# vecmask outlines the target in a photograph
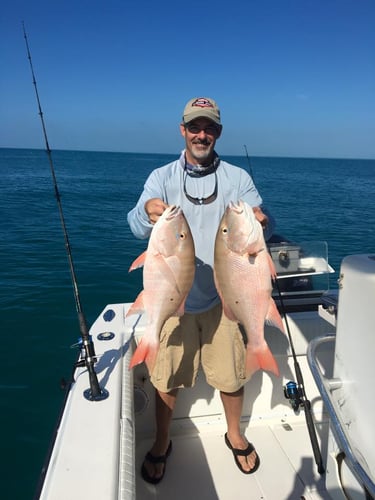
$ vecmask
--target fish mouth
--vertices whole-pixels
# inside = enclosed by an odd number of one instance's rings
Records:
[[[166,210],[166,220],[171,220],[180,214],[181,210],[181,209],[179,206],[175,205],[170,205]]]
[[[245,224],[244,228],[239,231],[235,242],[231,245],[231,249],[237,253],[243,254],[244,253],[249,253],[249,251],[254,245],[254,241],[259,238],[258,229],[256,222],[255,215],[254,215],[251,207],[247,205],[244,201],[240,199],[236,202],[230,201],[228,205],[228,211],[230,211],[238,216],[242,216],[243,213],[246,218],[250,217],[251,222],[254,218],[254,223]]]
[[[243,213],[244,209],[244,206],[242,201],[241,200],[236,203],[237,202],[230,201],[228,206],[230,210],[232,210],[236,213],[240,214]]]

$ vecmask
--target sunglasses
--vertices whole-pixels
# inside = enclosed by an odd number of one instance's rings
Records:
[[[215,187],[213,192],[210,196],[206,197],[194,197],[188,194],[186,188],[186,180],[188,175],[185,167],[184,178],[184,182],[183,186],[184,194],[189,201],[196,205],[206,205],[211,203],[216,200],[218,189],[218,183],[216,169],[215,172]]]
[[[196,124],[187,124],[186,126],[185,124],[185,129],[189,131],[190,133],[195,134],[199,134],[203,130],[205,134],[210,135],[215,135],[219,132],[219,128],[217,126],[213,125],[209,125],[205,127],[200,126]]]

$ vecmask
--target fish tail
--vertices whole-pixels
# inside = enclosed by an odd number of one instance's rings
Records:
[[[139,343],[131,359],[129,366],[129,370],[143,362],[145,362],[150,374],[151,374],[155,364],[158,351],[158,346],[152,344],[143,338],[142,338]]]
[[[268,346],[266,345],[260,350],[255,351],[248,348],[246,358],[246,376],[252,376],[252,374],[259,370],[263,370],[271,372],[275,375],[279,377],[279,370],[278,365],[275,359]]]

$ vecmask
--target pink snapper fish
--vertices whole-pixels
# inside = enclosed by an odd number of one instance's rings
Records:
[[[272,289],[271,277],[277,277],[273,261],[267,250],[261,225],[256,219],[252,208],[246,203],[241,200],[237,203],[230,202],[223,216],[217,232],[215,243],[214,274],[216,287],[221,298],[225,315],[231,320],[236,321],[244,327],[247,337],[246,368],[246,375],[250,376],[259,369],[267,370],[279,376],[279,368],[264,338],[264,325],[266,321],[276,326],[284,333],[284,327],[275,303],[271,297]]]
[[[143,290],[127,312],[126,316],[146,312],[147,320],[145,331],[131,360],[129,369],[145,361],[150,373],[154,366],[159,347],[159,338],[162,327],[168,318],[175,315],[183,316],[185,301],[193,283],[195,268],[195,252],[193,238],[188,224],[181,208],[172,204],[165,210],[152,229],[147,249],[131,265],[129,272],[144,265],[143,274]]]

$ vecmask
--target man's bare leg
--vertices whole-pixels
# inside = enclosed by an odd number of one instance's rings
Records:
[[[242,434],[240,428],[240,421],[242,412],[244,395],[244,390],[242,387],[241,389],[233,393],[220,392],[221,397],[224,408],[227,424],[228,431],[227,432],[227,436],[233,448],[241,449],[243,450],[247,448],[248,444],[247,440]],[[250,471],[254,466],[257,455],[255,449],[247,456],[238,456],[238,459],[244,471]]]
[[[150,451],[151,455],[157,457],[165,455],[170,441],[169,433],[170,425],[178,393],[178,389],[174,389],[168,393],[160,392],[155,389],[155,407],[156,429],[156,436],[154,444]],[[154,464],[145,459],[144,465],[150,477],[152,477],[156,479],[161,477],[164,472],[164,463],[158,463]]]

